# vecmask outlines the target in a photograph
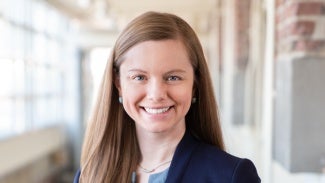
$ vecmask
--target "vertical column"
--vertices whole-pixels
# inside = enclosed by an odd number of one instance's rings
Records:
[[[273,138],[272,140],[273,128],[273,115],[274,105],[273,101],[274,79],[274,57],[275,41],[274,37],[275,29],[275,0],[266,0],[265,3],[266,11],[266,15],[265,20],[266,18],[265,35],[265,50],[262,79],[263,78],[261,103],[262,109],[261,109],[262,137],[262,147],[263,167],[262,176],[264,177],[265,183],[269,183],[273,181],[272,178],[273,171],[272,168],[272,146]]]
[[[225,121],[235,124],[242,124],[244,120],[244,100],[245,76],[246,68],[249,56],[249,14],[250,0],[223,0],[221,3],[222,16],[219,24],[221,28],[220,37],[220,53],[221,67],[220,65],[221,75],[221,85],[222,89],[221,94],[221,101],[222,113]]]
[[[324,166],[325,150],[325,121],[325,86],[324,82],[325,74],[325,2],[321,1],[318,2],[306,0],[277,0],[276,17],[276,46],[275,81],[276,93],[275,104],[274,145],[274,150],[273,154],[274,158],[290,172],[321,172]]]
[[[244,124],[245,118],[244,114],[245,110],[244,111],[245,93],[245,87],[247,84],[245,80],[249,58],[250,43],[249,38],[250,10],[251,0],[235,0],[235,24],[234,26],[235,30],[234,39],[235,48],[232,53],[235,57],[234,77],[233,88],[233,124]]]
[[[221,88],[222,86],[221,95],[221,108],[222,120],[228,123],[232,122],[233,116],[232,112],[233,108],[232,104],[233,102],[233,86],[234,64],[234,52],[235,48],[234,43],[234,37],[235,33],[234,32],[235,28],[234,23],[234,0],[222,0],[221,8],[223,12],[222,11],[222,16],[221,20],[222,24],[221,31],[221,43],[222,47],[220,51],[222,56],[221,65]]]

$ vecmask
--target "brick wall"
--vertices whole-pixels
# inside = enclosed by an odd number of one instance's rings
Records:
[[[276,37],[275,44],[276,49],[275,58],[275,70],[274,79],[276,93],[274,103],[274,132],[273,155],[276,160],[291,173],[306,172],[321,173],[323,168],[322,162],[324,158],[323,152],[325,152],[324,132],[325,126],[324,120],[325,116],[324,110],[325,106],[325,87],[323,79],[325,78],[325,7],[325,1],[317,0],[277,0],[275,12],[276,13],[275,28]]]
[[[276,46],[277,55],[281,55],[298,53],[311,54],[322,54],[325,50],[325,2],[305,0],[299,0],[294,1],[284,0],[277,0],[276,3]]]
[[[247,65],[249,57],[249,34],[250,6],[250,0],[235,0],[235,32],[236,30],[235,37],[235,46],[236,50],[234,50],[235,58],[238,67],[243,69]]]

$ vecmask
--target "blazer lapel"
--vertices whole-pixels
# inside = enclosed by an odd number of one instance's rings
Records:
[[[189,132],[185,132],[184,136],[178,145],[174,154],[168,174],[167,178],[166,183],[178,183],[182,182],[182,179],[187,168],[192,154],[194,150],[198,145],[198,141],[193,138]]]

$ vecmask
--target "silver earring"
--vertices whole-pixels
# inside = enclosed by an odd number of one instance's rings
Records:
[[[119,102],[120,103],[124,102],[123,101],[122,97],[120,97],[118,98]]]
[[[191,103],[192,101],[192,104],[196,103],[197,98],[195,97],[193,97]]]

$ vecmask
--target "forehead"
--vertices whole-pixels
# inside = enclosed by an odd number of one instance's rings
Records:
[[[162,68],[192,68],[192,66],[186,49],[184,45],[181,41],[177,40],[170,39],[168,40],[150,41],[146,41],[138,44],[128,50],[124,56],[120,68],[121,70],[126,67],[138,67],[142,69],[155,67]]]

